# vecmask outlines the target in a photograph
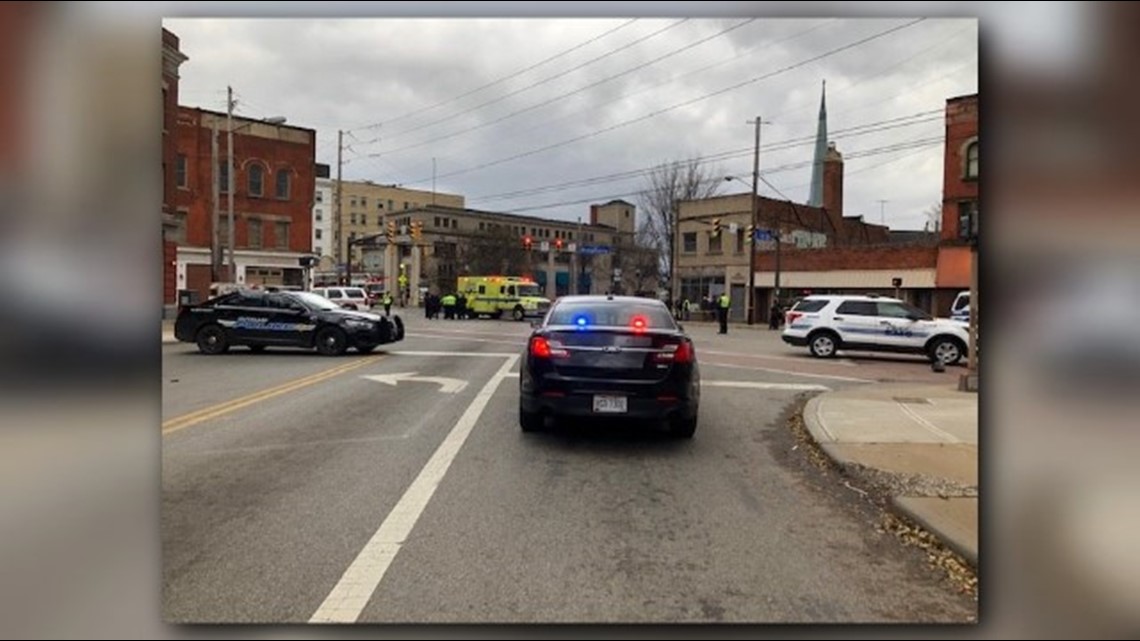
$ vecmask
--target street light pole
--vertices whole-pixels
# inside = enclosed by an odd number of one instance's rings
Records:
[[[228,282],[237,283],[236,269],[235,246],[234,194],[234,187],[235,183],[234,174],[233,125],[232,117],[234,104],[232,87],[227,86],[227,174],[228,230],[228,243],[229,253]]]
[[[759,154],[762,119],[758,115],[753,122],[755,126],[755,138],[752,181],[751,210],[751,228],[754,242],[758,219],[758,206]],[[748,271],[748,289],[745,300],[747,324],[752,325],[755,321],[755,268],[754,264],[755,248],[755,243],[750,241],[749,246]]]

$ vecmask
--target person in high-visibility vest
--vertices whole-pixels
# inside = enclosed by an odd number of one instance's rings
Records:
[[[691,307],[691,303],[687,297],[682,300],[682,314],[684,322],[690,320]]]
[[[728,314],[731,303],[727,290],[717,298],[717,314],[720,328],[719,331],[720,334],[727,334],[727,326]]]
[[[456,295],[449,293],[442,297],[441,303],[442,303],[445,319],[455,319],[454,315],[456,302]]]
[[[390,292],[385,292],[382,302],[384,309],[385,316],[390,316],[390,310],[393,303],[393,298]]]

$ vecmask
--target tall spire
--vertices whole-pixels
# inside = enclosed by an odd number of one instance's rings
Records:
[[[808,201],[808,206],[819,207],[823,205],[823,166],[828,148],[826,102],[826,81],[824,80],[822,85],[820,105],[810,187],[810,193]]]

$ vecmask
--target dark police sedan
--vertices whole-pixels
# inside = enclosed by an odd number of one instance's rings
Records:
[[[620,417],[667,420],[672,434],[686,438],[692,437],[697,426],[700,389],[699,369],[693,344],[660,300],[612,296],[569,296],[559,298],[530,336],[521,367],[519,419],[523,432],[541,429],[547,416],[600,417]]]
[[[333,356],[342,354],[350,347],[367,354],[379,345],[402,340],[404,333],[403,321],[396,315],[390,319],[370,313],[347,310],[320,296],[307,292],[266,292],[250,290],[241,290],[211,299],[201,304],[181,308],[175,324],[175,336],[180,341],[196,343],[201,352],[207,354],[222,354],[232,345],[244,345],[257,352],[271,346],[315,348],[322,354]]]

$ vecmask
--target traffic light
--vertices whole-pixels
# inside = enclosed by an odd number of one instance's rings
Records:
[[[411,234],[414,241],[418,243],[422,240],[422,221],[413,221],[411,228]]]
[[[720,235],[722,227],[720,217],[712,220],[712,227],[711,236],[715,237]]]
[[[560,252],[563,248],[563,243],[562,239],[556,239],[555,242],[555,249]]]
[[[755,229],[754,225],[750,224],[745,226],[745,237],[744,242],[749,244],[754,242],[755,234]]]
[[[525,250],[529,251],[532,249],[533,243],[532,237],[528,235],[523,237],[523,245]]]
[[[396,236],[396,223],[394,220],[390,220],[387,224],[386,237],[388,243],[394,243]]]

